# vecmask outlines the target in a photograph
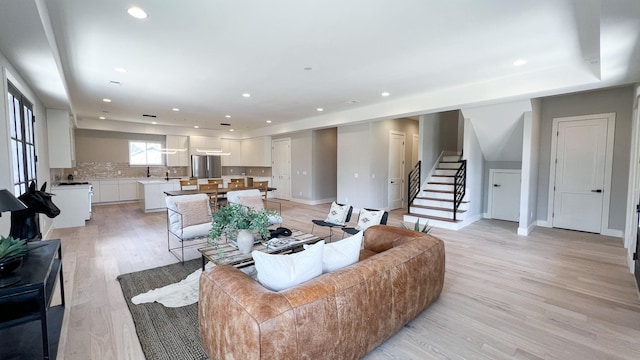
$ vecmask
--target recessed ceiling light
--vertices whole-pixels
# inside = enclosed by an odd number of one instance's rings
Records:
[[[150,123],[154,125],[155,125],[158,123],[154,121],[152,122]]]
[[[225,115],[225,118],[231,118],[231,116],[229,115]]]
[[[513,66],[522,66],[528,63],[527,62],[527,61],[523,59],[518,59],[513,62]]]
[[[127,71],[127,70],[121,67],[116,67],[114,70],[117,72],[122,73],[126,73]]]
[[[385,97],[390,96],[390,93],[388,92],[383,92],[382,91],[381,96]]]
[[[322,108],[319,108],[315,109],[319,112],[321,112],[325,110]]]
[[[135,6],[131,6],[127,11],[132,17],[139,19],[144,19],[148,17],[148,15],[144,10],[139,7]]]
[[[102,101],[108,103],[110,103],[112,100],[108,98],[103,98]]]
[[[172,108],[172,111],[177,112],[181,110],[178,108]]]
[[[251,94],[249,93],[243,93],[242,96],[246,98],[252,97],[251,96]]]
[[[197,125],[196,125],[193,127],[197,129],[200,127]]]
[[[230,132],[233,132],[235,130],[233,129],[229,129]]]
[[[99,118],[100,120],[104,120],[107,119],[103,116],[100,116]]]
[[[266,120],[266,123],[270,123],[269,124],[273,122],[270,120]]]

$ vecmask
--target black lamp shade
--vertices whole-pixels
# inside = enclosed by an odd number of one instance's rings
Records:
[[[10,191],[6,189],[2,189],[0,192],[0,212],[23,210],[27,208],[24,204],[13,195]]]

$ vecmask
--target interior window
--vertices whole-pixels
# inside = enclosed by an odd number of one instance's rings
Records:
[[[37,180],[36,167],[37,159],[35,149],[35,142],[34,129],[35,117],[33,114],[33,104],[10,82],[8,82],[8,96],[11,152],[12,154],[12,168],[14,188],[14,194],[18,196],[26,192],[29,182]]]
[[[129,141],[129,159],[130,165],[163,165],[163,157],[161,153],[161,143],[157,142],[135,141]]]

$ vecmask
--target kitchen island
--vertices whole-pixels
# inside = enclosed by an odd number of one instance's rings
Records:
[[[166,209],[165,192],[179,190],[180,188],[180,184],[178,179],[147,179],[143,180],[138,180],[138,193],[140,197],[140,207],[145,213],[152,212],[163,211]]]

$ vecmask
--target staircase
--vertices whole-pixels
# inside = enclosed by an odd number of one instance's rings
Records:
[[[433,171],[432,175],[426,184],[417,195],[409,208],[409,214],[404,216],[404,221],[412,223],[418,221],[422,224],[428,221],[430,226],[452,229],[459,229],[466,218],[466,213],[469,207],[469,203],[466,196],[458,198],[460,203],[457,210],[454,215],[454,198],[456,193],[454,189],[455,183],[456,175],[464,164],[459,155],[448,156],[441,156],[440,161]]]

